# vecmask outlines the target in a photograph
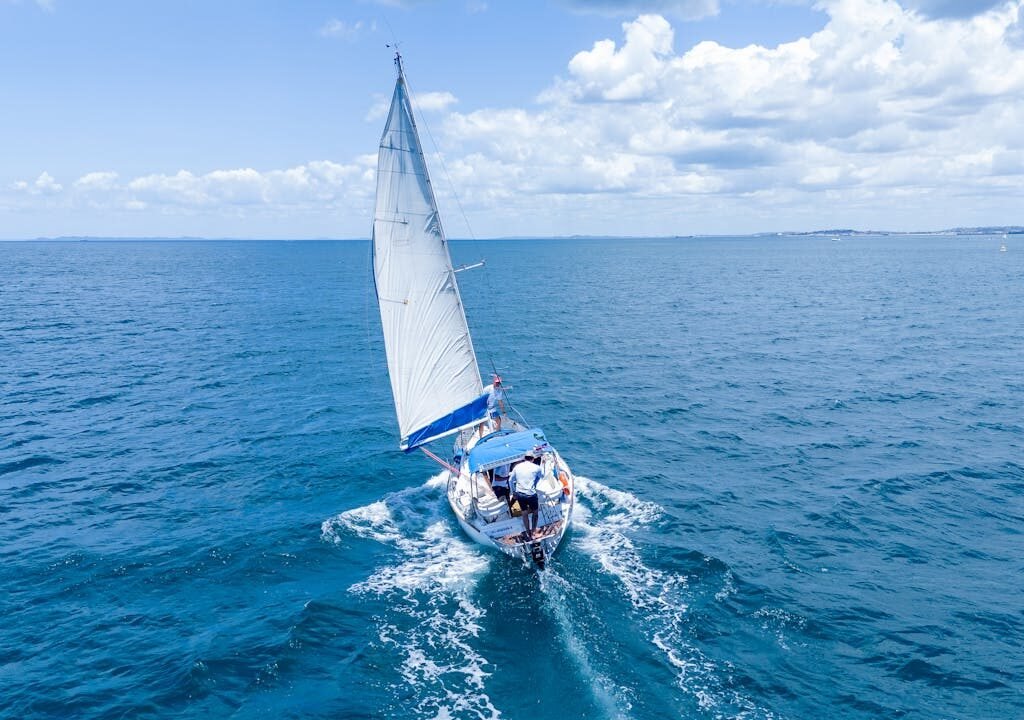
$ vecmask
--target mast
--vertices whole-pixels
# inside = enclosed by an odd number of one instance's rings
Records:
[[[486,414],[486,400],[473,346],[412,110],[401,55],[396,51],[394,59],[397,75],[393,100],[379,148],[373,239],[375,279],[393,395],[401,434],[400,446],[404,451],[478,423]]]

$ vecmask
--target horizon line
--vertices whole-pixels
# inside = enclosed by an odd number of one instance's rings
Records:
[[[557,235],[512,235],[485,237],[449,237],[445,240],[458,242],[473,241],[539,240],[618,239],[622,240],[763,237],[822,236],[958,235],[1005,234],[1024,234],[1024,226],[1009,225],[947,228],[936,230],[890,230],[824,229],[808,231],[763,231],[748,233],[713,233],[646,235],[583,234]],[[308,237],[296,238],[192,236],[188,235],[176,236],[142,235],[136,236],[62,235],[58,236],[39,236],[32,238],[0,238],[0,242],[76,242],[99,241],[129,242],[148,241],[158,242],[180,241],[281,242],[369,242],[371,237]]]

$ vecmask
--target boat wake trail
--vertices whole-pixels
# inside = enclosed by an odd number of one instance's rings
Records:
[[[577,530],[573,543],[620,584],[637,632],[649,644],[658,650],[675,677],[675,685],[689,699],[682,711],[692,710],[718,717],[770,719],[776,716],[770,711],[760,707],[731,685],[734,669],[729,662],[718,664],[689,641],[687,577],[645,564],[641,551],[631,537],[631,532],[654,524],[664,513],[658,505],[640,500],[629,493],[613,489],[593,480],[577,476],[577,504],[574,524]]]
[[[419,717],[458,717],[497,718],[501,716],[483,688],[491,664],[473,646],[484,612],[470,599],[474,588],[490,561],[467,540],[454,534],[443,501],[446,474],[441,473],[423,485],[393,493],[378,502],[344,512],[322,523],[322,539],[344,545],[356,538],[374,540],[396,550],[394,561],[375,570],[368,578],[349,587],[350,593],[382,601],[380,610],[374,615],[379,651],[388,656],[401,679],[389,685],[395,706],[390,714],[413,714]]]
[[[543,602],[545,609],[557,626],[568,655],[575,664],[581,676],[589,680],[588,686],[595,701],[605,717],[618,720],[630,717],[629,712],[632,708],[628,689],[616,683],[606,674],[598,670],[596,663],[587,646],[586,638],[580,636],[580,630],[571,610],[580,606],[584,601],[570,581],[563,577],[553,568],[549,567],[540,577],[540,588],[544,595]]]

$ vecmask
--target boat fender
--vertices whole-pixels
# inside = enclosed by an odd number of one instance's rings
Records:
[[[562,486],[562,493],[567,496],[570,494],[570,490],[567,473],[563,470],[559,470],[558,475],[558,479]]]

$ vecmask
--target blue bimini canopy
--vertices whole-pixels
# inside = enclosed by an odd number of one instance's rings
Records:
[[[469,452],[469,468],[471,472],[477,472],[522,459],[527,454],[538,455],[548,447],[543,431],[539,428],[535,428],[517,433],[499,434],[484,438]]]

